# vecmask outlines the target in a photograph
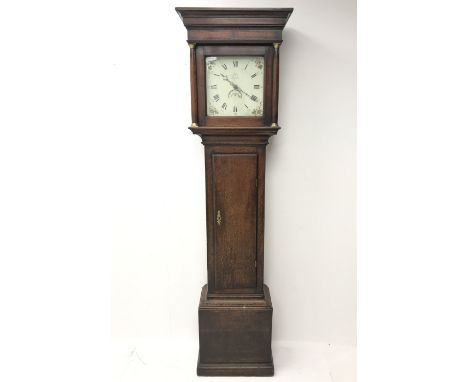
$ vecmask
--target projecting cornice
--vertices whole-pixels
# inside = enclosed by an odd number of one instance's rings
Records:
[[[213,43],[220,44],[228,42],[231,43],[273,43],[282,41],[282,31],[288,20],[294,8],[219,8],[177,7],[176,10],[188,31],[188,39],[189,43]]]

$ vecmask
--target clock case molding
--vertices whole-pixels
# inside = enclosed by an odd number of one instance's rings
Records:
[[[208,283],[202,289],[199,307],[199,339],[200,345],[197,374],[207,376],[273,376],[274,370],[271,348],[272,316],[273,309],[268,287],[263,283],[264,265],[264,213],[266,146],[270,137],[278,132],[279,51],[282,40],[282,31],[292,12],[293,8],[195,8],[177,7],[176,11],[187,29],[190,53],[191,109],[192,122],[189,130],[201,137],[205,152],[207,255]],[[263,116],[256,117],[206,116],[205,56],[237,56],[263,56],[265,61]]]

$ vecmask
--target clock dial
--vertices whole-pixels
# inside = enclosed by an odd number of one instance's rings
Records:
[[[263,116],[264,70],[264,56],[220,56],[218,57],[206,57],[206,80],[207,116]]]

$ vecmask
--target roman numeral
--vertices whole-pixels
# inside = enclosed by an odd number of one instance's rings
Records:
[[[238,67],[238,61],[236,60],[234,61],[233,62],[234,67]]]
[[[254,78],[257,74],[258,73],[253,73],[255,74],[251,75],[251,78]]]
[[[258,100],[256,99],[258,98],[254,95],[253,94],[250,98],[254,101]]]
[[[225,111],[227,108],[227,104],[225,103],[223,103],[222,107]]]
[[[254,89],[259,89],[260,87],[260,85],[254,85]]]
[[[210,88],[213,89],[217,89],[217,85],[215,84],[216,85],[211,85]]]
[[[244,70],[246,70],[249,64],[249,62],[248,62],[245,67]]]
[[[233,112],[237,113],[235,112],[237,112],[237,108],[235,105],[233,108]]]
[[[222,64],[222,66],[226,71],[227,69],[227,65],[226,64]]]
[[[220,97],[218,94],[214,95],[213,97],[216,102],[219,101]]]
[[[245,103],[244,105],[248,110],[249,108]]]

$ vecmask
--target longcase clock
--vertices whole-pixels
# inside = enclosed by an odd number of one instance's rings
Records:
[[[192,132],[200,136],[205,149],[207,256],[208,282],[202,289],[199,307],[199,356],[197,368],[197,375],[272,376],[274,371],[271,343],[273,309],[269,289],[264,283],[264,215],[266,146],[270,137],[278,132],[279,49],[282,42],[282,31],[293,9],[289,8],[175,8],[187,29],[190,54]]]

